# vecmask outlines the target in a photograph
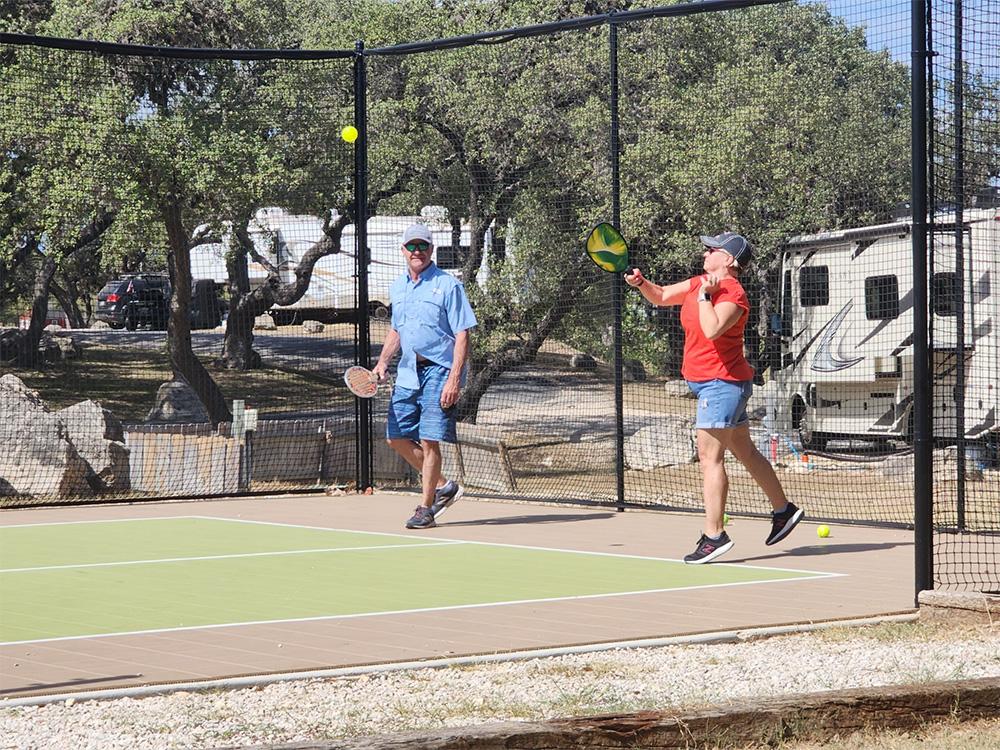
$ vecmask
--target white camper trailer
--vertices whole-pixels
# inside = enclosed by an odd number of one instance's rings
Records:
[[[463,223],[460,233],[460,247],[454,248],[452,225],[444,219],[441,211],[428,206],[421,216],[377,216],[369,218],[367,240],[370,256],[368,290],[370,312],[383,317],[390,303],[389,291],[393,281],[405,271],[405,262],[401,254],[399,240],[404,228],[413,223],[425,223],[431,230],[435,246],[434,260],[441,269],[460,276],[462,261],[471,243],[469,226]],[[331,321],[356,307],[356,258],[354,225],[348,225],[342,234],[340,252],[322,257],[314,266],[309,286],[300,300],[289,306],[275,306],[270,312],[279,325],[310,319]],[[256,250],[261,256],[278,268],[282,283],[293,281],[299,263],[306,252],[323,238],[321,217],[293,214],[282,208],[263,208],[258,210],[248,229]],[[199,245],[191,250],[192,274],[199,278],[212,278],[219,282],[228,281],[225,259],[226,241]],[[251,288],[264,283],[268,275],[263,265],[251,260],[248,270]],[[484,282],[487,265],[484,251],[479,281]],[[487,250],[492,240],[492,231],[488,230],[484,241]]]
[[[772,332],[781,342],[765,392],[772,429],[781,432],[797,431],[807,449],[822,450],[830,439],[911,440],[913,431],[913,295],[911,223],[903,222],[796,237],[788,242],[783,255],[780,313],[772,323]],[[957,438],[959,405],[964,405],[964,430],[966,439],[996,439],[1000,372],[1000,209],[964,211],[961,252],[957,253],[955,216],[937,216],[927,241],[933,245],[933,265],[927,264],[930,281],[929,321],[932,350],[934,435],[944,441]]]

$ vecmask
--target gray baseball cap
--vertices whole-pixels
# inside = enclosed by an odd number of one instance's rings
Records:
[[[701,243],[706,247],[719,249],[731,255],[741,267],[745,267],[752,259],[753,247],[743,236],[732,232],[723,232],[714,236],[700,236]]]
[[[401,245],[405,245],[410,242],[416,240],[428,243],[429,245],[433,245],[432,235],[428,227],[420,223],[411,225],[402,233]]]

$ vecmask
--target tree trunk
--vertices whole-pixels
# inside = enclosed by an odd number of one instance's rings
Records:
[[[566,304],[566,300],[576,299],[594,278],[594,273],[581,272],[580,266],[574,265],[569,268],[559,286],[565,293],[557,299],[551,300],[549,308],[542,315],[533,333],[515,348],[496,352],[491,360],[473,357],[470,364],[471,374],[459,400],[458,411],[460,420],[473,423],[477,421],[480,402],[486,391],[505,372],[521,365],[533,362],[542,345],[572,309],[572,304]]]
[[[183,229],[179,205],[174,201],[162,207],[170,249],[170,264],[172,287],[168,325],[167,348],[174,378],[186,382],[194,391],[206,409],[213,424],[231,420],[231,415],[222,392],[209,373],[193,353],[191,342],[190,311],[192,280],[190,265],[190,246],[187,234]]]
[[[31,318],[28,329],[21,336],[17,347],[16,364],[21,367],[34,368],[39,365],[38,356],[38,348],[47,315],[50,285],[56,269],[56,261],[54,255],[45,255],[35,275],[31,313]]]
[[[53,280],[50,285],[51,294],[55,297],[66,314],[70,328],[85,328],[85,323],[84,317],[81,313],[77,304],[77,298],[69,289],[65,289]]]

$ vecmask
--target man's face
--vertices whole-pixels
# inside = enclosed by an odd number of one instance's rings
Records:
[[[433,249],[431,245],[422,240],[411,240],[402,246],[402,252],[407,261],[408,269],[414,273],[419,273],[428,267],[432,259]]]

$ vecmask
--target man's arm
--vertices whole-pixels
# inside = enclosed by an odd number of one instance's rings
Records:
[[[373,370],[381,381],[385,381],[388,367],[392,359],[399,350],[400,346],[400,337],[398,331],[391,328],[384,341],[378,361]]]
[[[441,400],[442,407],[446,409],[454,405],[459,399],[461,388],[461,375],[468,356],[469,346],[469,330],[462,330],[456,334],[453,362],[449,376],[442,391]]]

